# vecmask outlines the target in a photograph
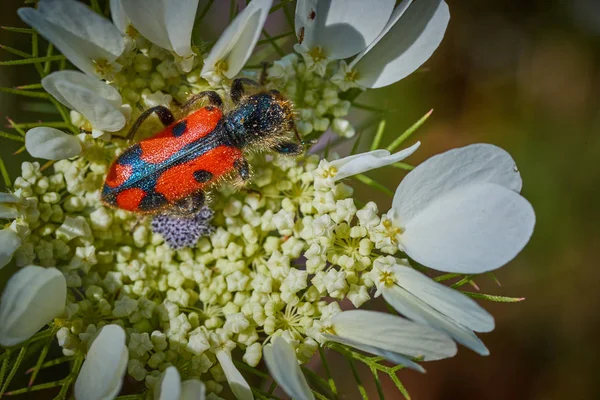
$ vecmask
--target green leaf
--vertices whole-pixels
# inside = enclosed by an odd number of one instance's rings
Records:
[[[378,149],[382,137],[385,130],[386,122],[385,120],[381,120],[379,123],[376,133],[371,144],[370,150],[372,151]]]
[[[55,56],[43,57],[39,57],[31,58],[16,60],[4,61],[0,62],[0,66],[6,66],[23,65],[39,63],[50,61],[55,61],[66,60],[65,56],[61,55],[53,55]]]
[[[398,163],[391,164],[391,166],[400,169],[410,171],[414,169],[415,167],[409,164],[401,162],[396,162]]]
[[[318,348],[319,355],[321,359],[323,367],[324,367],[326,374],[330,390],[331,390],[336,399],[338,394],[334,379],[332,377],[330,369],[325,356],[323,348],[320,345]]]
[[[23,142],[25,141],[23,137],[21,136],[8,133],[0,131],[0,137],[6,138],[7,139],[16,141]]]
[[[2,158],[0,156],[0,172],[3,178],[5,185],[6,189],[12,187],[12,182],[9,175],[4,162]]]
[[[8,93],[26,97],[34,98],[38,98],[49,99],[50,97],[49,93],[43,92],[36,92],[18,89],[10,88],[0,87],[0,92]]]
[[[494,302],[505,303],[509,303],[520,302],[526,299],[523,297],[511,297],[495,295],[487,294],[472,292],[464,291],[460,291],[463,293],[473,298],[482,299]]]
[[[1,45],[0,43],[0,49],[4,50],[12,54],[22,57],[26,58],[30,58],[33,56],[32,55],[23,51],[4,45]]]
[[[433,108],[415,123],[404,132],[386,148],[391,152],[395,150],[407,139],[420,127],[423,125],[433,112]]]
[[[10,32],[23,33],[33,34],[34,32],[34,30],[30,28],[22,28],[6,26],[1,26],[0,28]]]
[[[359,175],[354,175],[353,178],[387,195],[391,197],[394,193],[389,189],[388,188],[369,177],[363,174],[357,174]]]
[[[276,41],[280,39],[295,35],[295,32],[291,31],[286,33],[269,37],[268,39],[264,39],[257,42],[257,46],[259,45],[270,44],[271,42]]]

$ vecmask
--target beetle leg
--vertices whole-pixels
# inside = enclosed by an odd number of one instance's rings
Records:
[[[172,113],[167,107],[163,106],[156,106],[151,108],[150,108],[143,112],[134,123],[127,136],[127,140],[132,140],[141,125],[151,114],[156,113],[156,114],[163,125],[166,126],[170,125],[176,121]]]
[[[287,155],[301,155],[304,151],[304,144],[290,141],[285,141],[278,143],[271,147],[272,150],[280,154]]]
[[[259,87],[260,84],[253,80],[246,78],[238,78],[233,80],[230,92],[230,96],[233,103],[237,105],[239,103],[245,92],[244,85],[250,85]]]
[[[234,162],[234,167],[238,172],[243,181],[247,181],[250,177],[251,172],[250,171],[250,167],[248,162],[244,158],[240,158]]]
[[[193,96],[183,104],[181,108],[184,113],[188,113],[196,104],[198,102],[207,98],[210,105],[214,106],[220,109],[223,107],[223,101],[217,92],[213,91],[204,91]]]
[[[265,61],[264,60],[261,64],[262,67],[261,72],[259,79],[259,83],[261,86],[265,86],[266,85],[267,75],[267,70],[269,66],[269,62]]]
[[[189,196],[176,202],[171,210],[171,214],[178,216],[190,216],[195,214],[200,211],[205,202],[205,197],[204,192],[200,191],[195,194]]]

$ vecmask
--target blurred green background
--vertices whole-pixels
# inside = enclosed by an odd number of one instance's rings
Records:
[[[535,207],[538,224],[531,242],[517,259],[496,273],[501,288],[489,277],[477,281],[485,292],[527,298],[518,304],[484,304],[497,319],[495,332],[481,335],[491,352],[490,357],[481,357],[463,347],[456,358],[427,364],[426,376],[407,370],[399,375],[414,399],[600,399],[600,377],[596,368],[600,362],[600,267],[600,237],[598,233],[600,160],[600,0],[449,0],[451,19],[447,34],[439,49],[423,69],[397,84],[365,93],[358,101],[387,109],[385,145],[430,109],[435,110],[428,122],[419,130],[417,138],[424,143],[410,161],[416,164],[432,155],[451,148],[477,142],[488,142],[506,148],[516,160],[524,180],[523,194]],[[33,121],[44,116],[20,98],[0,93],[0,118],[11,117],[18,121]],[[33,68],[0,67],[0,86],[9,87],[32,83],[35,76]],[[10,156],[19,146],[2,138],[1,153],[14,179],[25,156]],[[15,12],[21,0],[2,0],[0,25],[22,26]],[[26,36],[0,31],[0,44],[25,49],[28,45]],[[382,196],[373,198],[373,190],[356,183],[358,197],[375,199],[384,211],[391,200]],[[401,179],[402,173],[395,169],[374,172],[393,189]],[[339,367],[340,381],[355,385],[346,368]],[[375,387],[365,378],[365,387],[376,397]],[[348,398],[358,398],[358,394],[349,389]],[[10,59],[6,52],[0,52],[0,60]],[[370,114],[362,111],[356,113],[357,119]]]

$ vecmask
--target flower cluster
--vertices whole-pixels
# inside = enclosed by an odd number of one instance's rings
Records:
[[[318,348],[334,341],[422,372],[419,362],[454,356],[459,343],[483,355],[489,351],[474,333],[493,330],[493,318],[471,298],[430,278],[421,266],[441,271],[471,275],[499,268],[517,255],[531,237],[535,216],[529,203],[519,195],[522,180],[510,155],[493,145],[476,144],[434,156],[409,172],[397,189],[389,212],[381,213],[373,201],[360,207],[346,178],[402,161],[416,151],[420,143],[395,153],[378,150],[328,161],[313,153],[294,158],[249,153],[253,174],[248,191],[225,184],[212,193],[210,207],[181,224],[164,216],[153,218],[107,207],[99,198],[110,163],[128,146],[123,137],[143,110],[158,105],[173,106],[206,89],[227,93],[232,78],[241,75],[258,77],[255,71],[243,70],[258,40],[273,1],[253,0],[239,13],[208,52],[208,43],[190,43],[198,1],[110,1],[111,22],[76,0],[41,0],[37,8],[20,8],[19,16],[56,46],[81,71],[59,70],[42,77],[42,88],[71,111],[70,122],[83,133],[76,136],[50,127],[36,127],[25,134],[25,145],[31,156],[57,161],[45,172],[38,162],[25,162],[12,192],[0,194],[0,217],[9,221],[0,233],[0,268],[14,260],[19,269],[8,282],[0,303],[0,346],[13,346],[27,341],[47,324],[67,357],[78,360],[74,390],[76,399],[115,398],[126,374],[159,399],[217,398],[227,386],[238,399],[253,399],[253,391],[238,367],[255,368],[263,359],[274,380],[294,399],[315,399],[299,365],[310,360]],[[345,96],[348,90],[382,87],[405,77],[427,60],[441,41],[449,18],[447,5],[440,0],[403,1],[394,9],[395,0],[382,0],[376,8],[361,1],[297,1],[295,52],[275,61],[265,70],[262,83],[285,94],[296,105],[298,132],[305,138],[317,138],[329,128],[342,137],[351,137],[355,130],[345,118],[352,104]],[[379,294],[403,316],[345,308],[358,308]],[[160,130],[158,120],[145,125],[140,137]],[[177,226],[176,238],[164,234]]]

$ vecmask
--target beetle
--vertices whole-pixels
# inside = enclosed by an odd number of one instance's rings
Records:
[[[224,111],[222,98],[214,91],[201,92],[188,100],[182,107],[182,111],[190,114],[178,121],[167,107],[157,106],[144,111],[131,128],[128,137],[132,139],[142,123],[152,114],[156,114],[165,128],[152,136],[126,149],[110,166],[101,195],[102,201],[107,205],[138,213],[156,214],[166,212],[176,215],[194,215],[205,202],[207,192],[224,181],[236,180],[242,184],[247,183],[251,176],[251,169],[245,155],[250,152],[267,150],[286,155],[298,155],[304,152],[304,142],[300,139],[295,126],[292,104],[276,90],[263,90],[251,95],[245,94],[245,85],[260,85],[248,78],[238,78],[232,82],[230,97],[234,107],[228,111]],[[208,100],[208,105],[189,113],[199,102]],[[289,132],[295,132],[298,142],[292,141],[285,135]]]

